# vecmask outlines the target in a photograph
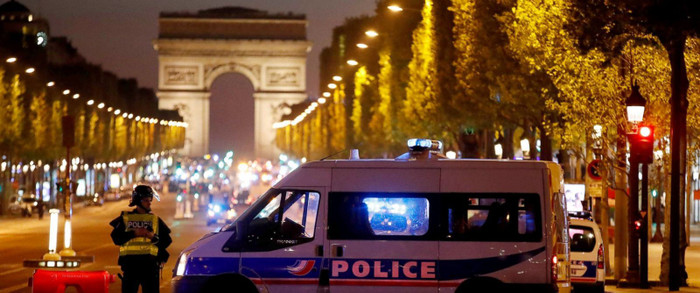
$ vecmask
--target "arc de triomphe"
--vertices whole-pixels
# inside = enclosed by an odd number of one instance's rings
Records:
[[[306,89],[306,60],[311,44],[306,38],[307,22],[304,15],[288,14],[272,14],[262,11],[238,7],[226,7],[199,11],[195,13],[161,13],[159,20],[159,37],[154,42],[154,48],[158,53],[159,67],[158,96],[160,109],[178,109],[187,124],[185,148],[181,153],[190,156],[200,156],[209,153],[209,102],[211,85],[218,76],[227,73],[239,73],[248,78],[253,86],[255,151],[257,157],[272,158],[279,154],[274,144],[275,131],[272,126],[282,115],[284,106],[300,102],[307,98]]]

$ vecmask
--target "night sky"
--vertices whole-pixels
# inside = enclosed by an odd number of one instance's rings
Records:
[[[180,11],[195,12],[199,10],[228,6],[238,6],[262,10],[272,13],[289,12],[306,15],[308,22],[307,37],[313,44],[307,63],[307,92],[313,97],[318,97],[319,54],[321,49],[330,45],[333,28],[343,23],[346,18],[374,14],[376,0],[261,0],[255,1],[229,0],[27,0],[18,0],[38,16],[48,20],[52,36],[65,36],[90,63],[101,65],[104,70],[114,72],[119,78],[136,78],[140,86],[157,89],[157,55],[151,43],[158,35],[158,14],[163,11],[171,12]],[[253,101],[244,97],[252,97],[252,86],[245,79],[236,75],[226,76],[216,80],[212,87],[211,110],[211,152],[229,150],[232,145],[244,153],[249,152],[252,144],[252,126],[240,127],[236,126],[252,124]],[[231,119],[233,108],[242,114]]]

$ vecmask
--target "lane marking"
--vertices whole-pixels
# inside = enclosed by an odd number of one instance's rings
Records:
[[[29,288],[28,283],[24,283],[26,284],[17,285],[3,289],[0,289],[0,293],[9,293],[26,288]]]
[[[1,276],[17,272],[27,269],[31,269],[32,268],[19,267],[14,269],[3,271],[0,275]]]

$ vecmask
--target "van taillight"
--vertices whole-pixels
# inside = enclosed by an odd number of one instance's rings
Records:
[[[558,262],[558,258],[556,254],[556,252],[552,257],[551,272],[552,282],[556,282],[558,278],[558,272],[557,274],[558,269],[557,266]]]
[[[598,269],[604,269],[604,256],[603,254],[604,252],[602,243],[599,247],[598,251],[597,260],[598,263],[597,266]]]

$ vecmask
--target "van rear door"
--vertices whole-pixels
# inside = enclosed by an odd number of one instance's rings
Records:
[[[443,217],[442,239],[439,245],[440,257],[441,289],[454,290],[466,281],[485,277],[507,285],[515,285],[519,287],[539,286],[547,283],[548,264],[545,231],[544,182],[542,169],[524,168],[514,168],[505,168],[491,165],[487,168],[444,168],[441,177],[441,208],[439,212]]]

